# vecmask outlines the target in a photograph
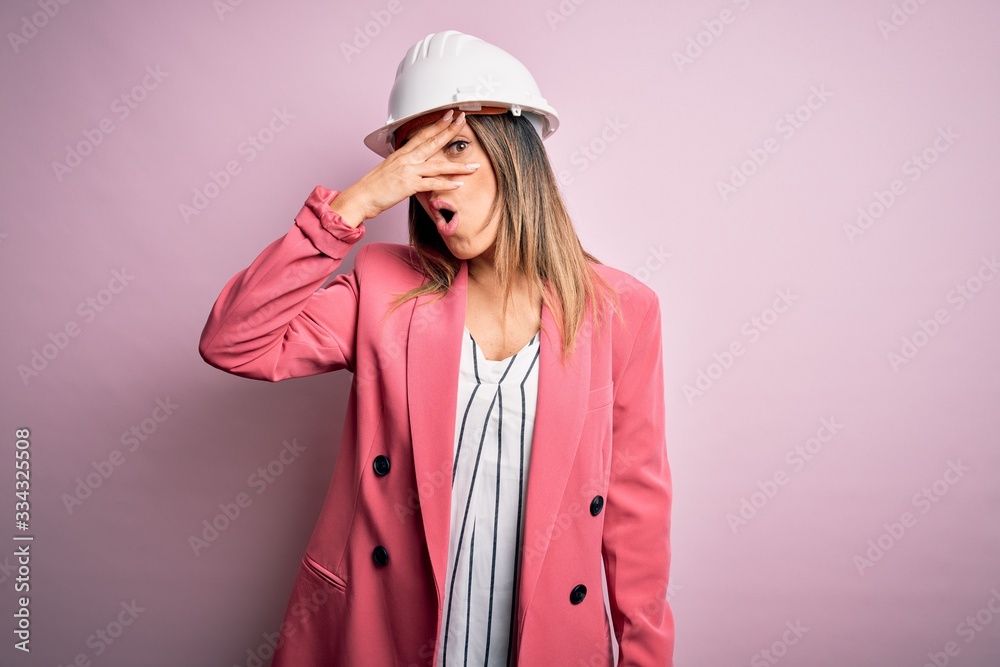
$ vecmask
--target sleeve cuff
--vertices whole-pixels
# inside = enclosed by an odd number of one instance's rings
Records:
[[[329,208],[329,204],[341,192],[316,185],[294,221],[320,252],[336,259],[342,259],[349,253],[352,246],[364,236],[366,230],[363,222],[356,228],[349,226],[338,213]]]

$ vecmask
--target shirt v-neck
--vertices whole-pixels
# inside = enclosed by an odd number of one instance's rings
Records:
[[[491,369],[501,364],[508,363],[518,354],[524,351],[534,343],[539,338],[540,330],[535,333],[518,351],[501,360],[491,360],[486,358],[485,354],[468,329],[464,324],[463,327],[464,331],[472,341],[477,353],[477,361],[487,364]]]

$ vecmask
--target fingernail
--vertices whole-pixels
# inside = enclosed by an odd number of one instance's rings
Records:
[[[475,169],[481,167],[480,163],[470,163],[465,166],[469,169]]]
[[[464,184],[464,182],[458,181],[452,181],[453,187],[458,187]]]
[[[453,122],[457,125],[463,123],[465,119],[465,112],[463,111],[455,118]]]
[[[454,113],[454,109],[449,109],[443,116],[442,118],[447,120],[451,119]]]

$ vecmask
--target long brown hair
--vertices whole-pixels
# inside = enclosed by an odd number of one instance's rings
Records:
[[[621,321],[620,300],[614,289],[589,263],[602,263],[582,247],[565,205],[542,141],[527,118],[506,113],[493,115],[468,114],[466,119],[490,159],[497,181],[497,193],[489,213],[491,218],[499,212],[500,219],[495,246],[495,264],[503,296],[502,318],[504,322],[515,279],[519,273],[538,291],[554,315],[561,334],[564,364],[573,350],[587,304],[597,305],[599,285]],[[446,293],[460,268],[461,260],[451,254],[432,221],[415,196],[411,196],[409,203],[410,246],[415,252],[418,269],[428,278],[423,284],[397,296],[389,313],[409,299],[425,294]],[[593,326],[600,327],[599,307],[591,310]],[[546,282],[551,288],[553,298],[544,289]]]

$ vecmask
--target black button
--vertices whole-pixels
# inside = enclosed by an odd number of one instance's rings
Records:
[[[375,473],[380,476],[386,475],[390,469],[390,463],[388,458],[383,455],[379,455],[374,459],[373,466]]]
[[[383,546],[379,545],[373,551],[373,558],[376,564],[382,566],[386,565],[388,561],[388,555],[387,551]]]
[[[587,590],[585,585],[579,584],[572,589],[570,596],[570,600],[573,605],[578,604],[583,601],[586,595]]]
[[[592,500],[590,507],[590,512],[593,516],[597,516],[601,511],[603,507],[604,501],[603,497],[597,494]]]

